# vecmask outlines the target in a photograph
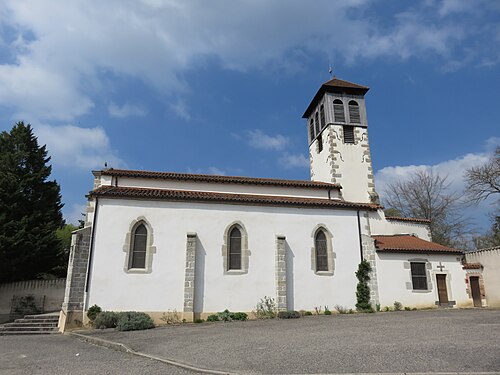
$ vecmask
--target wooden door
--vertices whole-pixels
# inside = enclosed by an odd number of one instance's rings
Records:
[[[438,293],[439,301],[440,305],[448,305],[448,297],[446,281],[446,274],[437,274],[436,277],[437,281]]]
[[[474,304],[474,307],[482,307],[481,299],[481,295],[479,283],[479,277],[477,276],[472,276],[468,279],[470,280],[470,284],[472,296]]]

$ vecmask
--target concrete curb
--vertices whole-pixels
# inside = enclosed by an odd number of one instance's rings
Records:
[[[222,375],[239,375],[236,373],[226,372],[222,371],[206,369],[164,358],[159,357],[140,352],[138,352],[123,344],[78,333],[72,332],[68,332],[64,334],[67,335],[72,336],[89,343],[96,345],[105,347],[113,350],[132,354],[141,357],[150,359],[161,362],[178,367],[196,372],[209,374]]]

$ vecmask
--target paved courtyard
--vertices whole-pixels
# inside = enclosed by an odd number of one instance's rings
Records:
[[[137,351],[197,366],[201,368],[244,373],[265,373],[288,374],[297,373],[444,372],[500,372],[500,310],[475,309],[471,310],[439,310],[308,317],[292,320],[283,320],[196,324],[173,326],[138,332],[94,331],[87,333],[96,337],[122,343]]]

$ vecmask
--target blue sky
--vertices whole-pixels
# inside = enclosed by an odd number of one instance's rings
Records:
[[[182,0],[102,1],[40,1],[4,0],[0,7],[0,130],[8,130],[20,119],[33,125],[41,143],[46,143],[52,157],[53,175],[62,186],[65,218],[74,222],[83,210],[86,193],[92,188],[91,170],[109,166],[122,168],[302,179],[309,179],[306,124],[301,116],[321,83],[329,79],[328,68],[331,63],[336,77],[369,86],[367,104],[371,149],[379,194],[387,182],[409,176],[417,168],[431,168],[448,176],[452,189],[463,190],[463,169],[484,162],[500,140],[500,2],[455,0],[414,2],[357,0],[349,1],[186,1]],[[480,230],[488,226],[487,214],[497,207],[493,201],[466,210]]]

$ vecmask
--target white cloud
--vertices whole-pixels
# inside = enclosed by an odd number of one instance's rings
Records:
[[[289,139],[283,135],[279,135],[271,136],[266,134],[257,128],[256,130],[251,130],[247,132],[247,143],[254,148],[270,150],[283,150],[289,143]]]
[[[124,163],[111,148],[109,139],[104,129],[100,127],[90,128],[83,128],[72,125],[54,126],[44,124],[34,125],[34,130],[39,139],[39,144],[47,144],[48,153],[52,158],[52,162],[58,166],[76,168],[85,170],[104,167],[104,163],[107,162],[109,167],[122,167]]]
[[[129,103],[125,103],[124,105],[120,106],[112,102],[108,107],[108,112],[111,117],[122,118],[133,116],[143,116],[147,115],[147,111],[142,107],[138,105],[134,105]]]
[[[179,98],[174,102],[169,104],[170,109],[179,117],[183,119],[188,122],[191,120],[191,116],[189,112],[186,104],[184,100],[183,100]]]
[[[190,119],[186,104],[177,100],[176,95],[189,91],[182,76],[188,71],[202,67],[206,57],[219,62],[223,68],[244,71],[253,69],[278,70],[294,74],[300,71],[314,51],[355,63],[361,59],[388,56],[405,59],[430,53],[454,61],[461,61],[462,52],[471,47],[463,40],[468,37],[477,45],[489,45],[481,51],[480,61],[498,61],[497,47],[491,46],[493,27],[485,27],[483,35],[466,26],[467,17],[459,11],[464,3],[447,1],[441,5],[434,3],[430,6],[408,5],[409,10],[397,15],[384,15],[388,20],[373,12],[370,0],[342,1],[317,1],[307,4],[300,0],[231,2],[219,0],[211,1],[207,7],[205,1],[159,0],[57,1],[5,0],[0,5],[0,29],[9,28],[16,36],[7,41],[5,35],[0,36],[14,59],[0,66],[0,103],[16,112],[30,113],[32,118],[70,120],[91,110],[98,92],[108,90],[106,77],[126,76],[137,79],[159,90],[171,99],[171,108],[184,119]]]
[[[69,206],[64,206],[62,212],[63,210],[63,215],[66,222],[74,225],[77,226],[79,225],[79,220],[85,219],[83,218],[85,217],[81,214],[86,212],[86,205],[84,204],[72,204]]]
[[[279,160],[280,164],[285,168],[289,169],[294,168],[309,168],[309,166],[310,162],[308,158],[302,154],[291,154],[285,153]]]

